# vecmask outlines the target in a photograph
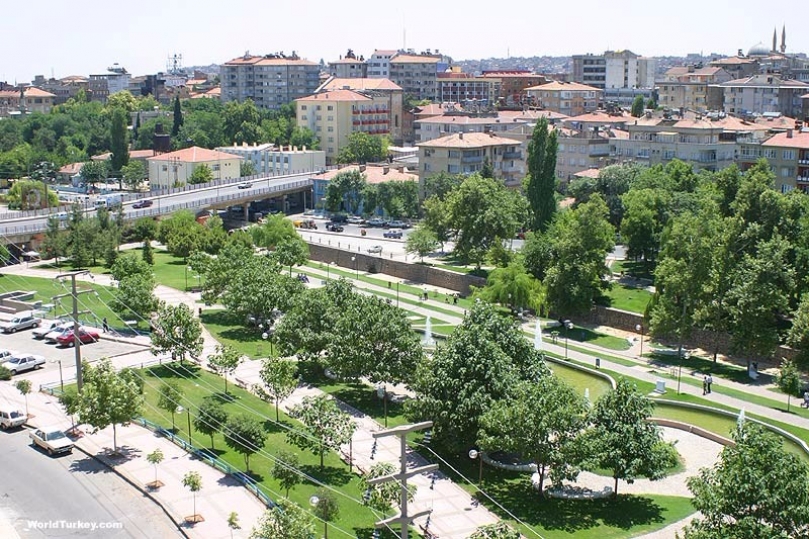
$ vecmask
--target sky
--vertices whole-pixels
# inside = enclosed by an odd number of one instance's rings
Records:
[[[778,27],[779,39],[782,25],[787,23],[787,52],[809,52],[809,32],[801,31],[799,24],[809,13],[809,4],[803,0],[783,0],[774,4],[770,15],[761,1],[680,0],[662,3],[633,0],[606,3],[602,0],[580,0],[569,3],[543,0],[513,0],[507,3],[409,0],[402,2],[362,0],[337,1],[175,0],[142,0],[124,3],[119,0],[38,0],[29,10],[22,4],[9,5],[0,18],[0,34],[5,45],[0,61],[0,81],[26,83],[38,74],[58,77],[101,73],[116,62],[136,76],[166,70],[168,56],[181,53],[184,66],[220,64],[248,52],[259,55],[295,51],[302,57],[316,62],[336,60],[350,48],[367,57],[376,49],[437,49],[457,60],[513,56],[563,56],[626,49],[645,56],[684,55],[693,52],[731,54],[760,42],[771,45],[773,28]]]

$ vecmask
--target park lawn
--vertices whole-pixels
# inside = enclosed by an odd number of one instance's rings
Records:
[[[231,347],[238,351],[239,353],[252,359],[265,358],[271,354],[275,356],[275,348],[271,342],[263,340],[259,331],[235,324],[224,309],[207,309],[202,312],[200,319],[204,326],[214,337],[220,343]]]
[[[70,297],[64,297],[55,302],[54,296],[71,292],[70,279],[65,279],[63,284],[54,279],[35,277],[28,277],[16,275],[0,274],[0,292],[6,292],[18,290],[29,291],[35,291],[34,300],[42,301],[43,304],[56,303],[54,309],[48,316],[54,318],[61,316],[72,316],[72,301]],[[108,320],[110,327],[117,330],[126,330],[127,327],[111,309],[109,305],[113,299],[113,292],[111,288],[84,281],[77,281],[78,290],[94,289],[96,293],[78,294],[78,305],[79,311],[89,311],[89,313],[79,314],[80,324],[101,328],[104,317]]]
[[[611,390],[611,385],[606,379],[566,365],[552,361],[546,361],[546,364],[557,377],[572,386],[579,394],[584,395],[587,389],[591,402],[594,402],[600,397]]]
[[[606,300],[605,305],[609,307],[639,314],[644,314],[647,306],[653,295],[646,290],[613,283],[611,287],[605,292],[604,296]]]
[[[268,435],[262,451],[274,456],[281,450],[297,453],[300,463],[299,469],[353,499],[337,494],[337,501],[340,507],[340,516],[333,524],[338,528],[349,531],[352,536],[370,537],[377,519],[373,512],[358,502],[362,496],[357,475],[349,472],[347,464],[341,461],[335,452],[326,452],[324,470],[320,471],[319,456],[308,451],[304,452],[287,442],[285,432],[300,425],[297,421],[280,412],[280,422],[276,422],[274,406],[264,402],[241,388],[229,385],[227,398],[224,394],[224,379],[194,365],[166,364],[150,367],[144,371],[146,404],[143,409],[143,417],[168,429],[172,428],[172,415],[157,408],[158,393],[163,381],[171,379],[178,383],[183,393],[182,407],[195,411],[205,397],[216,396],[229,414],[246,414],[262,418]],[[274,460],[265,454],[255,453],[250,460],[250,475],[271,499],[277,500],[283,496],[284,492],[279,484],[271,475]],[[244,457],[227,447],[221,434],[217,432],[214,436],[214,451],[220,459],[241,470],[246,470]],[[289,491],[289,499],[308,510],[310,497],[320,488],[306,480]],[[175,414],[176,434],[188,440],[187,424],[188,418],[186,413]],[[192,419],[192,437],[195,446],[209,448],[211,444],[211,438],[195,432]],[[331,534],[343,534],[330,525]],[[316,528],[319,534],[323,527],[319,524]],[[383,534],[386,539],[395,536]]]
[[[628,275],[638,278],[654,280],[654,273],[655,265],[650,265],[643,262],[638,262],[630,260],[615,260],[611,266],[611,272],[620,274],[622,272]]]
[[[563,328],[543,329],[543,340],[562,346],[564,346],[566,342],[569,349],[578,351],[589,354],[593,354],[593,350],[577,348],[574,348],[576,342],[582,342],[598,346],[612,350],[620,351],[629,350],[631,346],[627,339],[599,333],[583,327],[575,326],[572,329],[567,331]]]

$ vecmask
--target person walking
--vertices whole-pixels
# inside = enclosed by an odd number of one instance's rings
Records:
[[[708,379],[706,374],[703,378],[703,395],[706,395],[708,391]]]
[[[713,382],[712,377],[710,374],[708,374],[706,379],[707,385],[707,392],[709,395],[712,391],[711,387]]]
[[[109,327],[108,322],[106,316],[102,321],[102,328],[104,333],[108,333],[109,331]]]

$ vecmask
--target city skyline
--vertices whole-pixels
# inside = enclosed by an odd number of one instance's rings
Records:
[[[349,6],[314,1],[303,13],[300,5],[289,2],[271,5],[235,0],[208,10],[204,5],[182,1],[170,5],[148,0],[127,9],[125,17],[100,0],[84,0],[73,4],[44,0],[37,7],[49,15],[38,20],[36,39],[14,10],[0,21],[0,32],[8,43],[19,44],[14,54],[7,54],[0,65],[0,82],[27,83],[36,75],[60,77],[104,73],[114,62],[136,75],[165,71],[169,55],[182,54],[184,66],[221,64],[246,52],[259,55],[295,51],[302,57],[315,62],[336,60],[350,48],[358,55],[368,56],[376,49],[439,50],[456,60],[543,56],[564,56],[627,49],[644,56],[684,56],[690,53],[733,55],[760,42],[769,47],[776,27],[780,46],[781,29],[786,24],[788,53],[809,52],[809,36],[783,15],[749,16],[761,7],[749,0],[740,0],[731,6],[685,0],[678,3],[676,12],[657,13],[646,3],[634,1],[621,3],[622,12],[610,13],[596,0],[581,0],[574,11],[563,5],[543,5],[521,2],[506,11],[483,11],[415,0],[402,7],[380,10],[379,4],[364,0],[357,0]],[[782,14],[800,10],[797,0],[788,0]],[[256,31],[244,27],[259,21],[267,21]]]

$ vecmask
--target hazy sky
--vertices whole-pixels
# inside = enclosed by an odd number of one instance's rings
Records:
[[[405,45],[416,50],[438,49],[456,59],[545,55],[565,55],[623,49],[646,55],[684,55],[690,52],[735,54],[738,48],[746,49],[758,42],[771,43],[773,27],[787,23],[787,52],[809,52],[809,34],[798,26],[809,16],[809,3],[804,0],[784,0],[770,4],[757,0],[680,0],[672,2],[580,0],[574,1],[520,0],[499,3],[410,0],[397,2],[362,0],[345,1],[231,0],[139,0],[131,3],[118,0],[40,0],[30,5],[5,1],[0,26],[4,52],[0,56],[0,81],[28,82],[37,74],[60,77],[102,72],[116,61],[135,75],[164,71],[169,54],[182,54],[184,66],[222,63],[248,51],[254,54],[297,51],[300,56],[315,61],[336,59],[351,47],[357,54],[370,55],[374,49],[398,49]],[[768,15],[766,5],[774,7]]]

